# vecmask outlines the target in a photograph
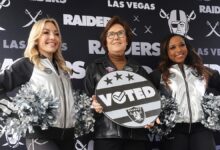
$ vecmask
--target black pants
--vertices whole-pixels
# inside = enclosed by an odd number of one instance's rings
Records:
[[[95,139],[94,142],[94,150],[147,150],[148,144],[148,143],[150,143],[145,140],[141,141],[143,140],[134,140],[118,139],[108,139],[104,138],[106,139]]]
[[[68,140],[51,140],[35,139],[26,139],[26,144],[27,150],[75,150],[74,142],[75,141],[70,139]]]
[[[205,128],[202,124],[198,123],[195,123],[191,124],[191,131],[190,129],[190,125],[186,123],[178,123],[173,130],[167,137],[163,137],[161,143],[160,150],[215,150],[216,148],[214,137],[212,131],[209,130]]]
[[[74,128],[68,128],[66,129],[54,127],[50,127],[46,130],[42,130],[39,126],[35,126],[34,129],[35,132],[33,133],[28,133],[26,137],[26,144],[27,150],[73,150],[75,149],[74,140]]]

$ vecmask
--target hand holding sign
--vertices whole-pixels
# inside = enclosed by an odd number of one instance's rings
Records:
[[[92,98],[92,108],[94,108],[97,113],[102,113],[103,111],[103,107],[98,103],[95,95],[93,95]]]
[[[96,90],[96,97],[98,104],[100,104],[103,109],[105,115],[113,121],[123,126],[127,127],[136,128],[140,128],[154,121],[158,116],[161,110],[161,106],[159,93],[157,92],[152,83],[143,77],[135,73],[126,71],[114,71],[102,77],[97,85]],[[99,106],[96,104],[97,108]]]

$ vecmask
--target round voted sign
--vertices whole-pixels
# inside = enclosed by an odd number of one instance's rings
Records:
[[[116,123],[122,126],[133,128],[141,128],[146,125],[154,121],[158,116],[161,111],[161,105],[160,98],[159,94],[151,82],[145,78],[133,72],[125,71],[115,71],[104,75],[98,83],[96,89],[96,96],[97,100],[103,108],[103,111],[106,116]]]

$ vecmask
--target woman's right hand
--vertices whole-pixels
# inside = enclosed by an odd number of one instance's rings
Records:
[[[158,118],[157,117],[156,121],[149,124],[145,125],[145,128],[149,128],[148,129],[152,128],[155,124],[156,122],[156,124],[160,124],[160,119]]]
[[[100,104],[99,102],[98,104],[98,102],[95,95],[93,95],[92,98],[92,108],[95,109],[96,112],[98,113],[102,113],[103,112],[103,108]]]

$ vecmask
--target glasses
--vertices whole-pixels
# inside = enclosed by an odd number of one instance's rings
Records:
[[[115,36],[116,34],[118,38],[122,38],[125,37],[125,31],[123,30],[120,31],[116,32],[109,32],[108,31],[107,36],[109,39],[113,39]]]

